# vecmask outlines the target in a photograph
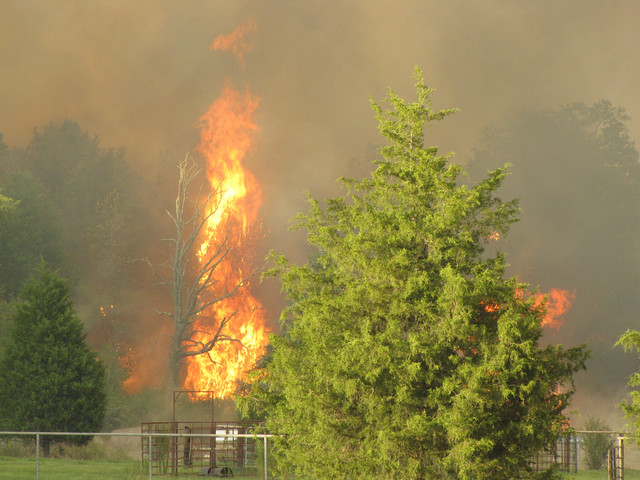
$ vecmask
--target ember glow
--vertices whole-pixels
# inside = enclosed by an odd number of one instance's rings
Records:
[[[218,191],[215,214],[210,216],[198,255],[200,262],[206,262],[227,237],[229,253],[214,271],[218,285],[230,288],[243,282],[255,268],[252,261],[252,249],[251,240],[259,229],[258,221],[261,198],[261,188],[252,174],[241,164],[252,145],[253,134],[259,129],[252,118],[259,102],[248,90],[241,94],[228,83],[221,95],[209,108],[208,112],[201,118],[199,151],[206,159],[206,171],[212,192]],[[236,295],[218,302],[208,311],[199,316],[194,324],[195,340],[205,343],[213,337],[220,321],[231,318],[222,333],[238,341],[218,342],[210,353],[187,357],[187,371],[184,388],[190,390],[214,391],[218,398],[228,397],[234,392],[237,380],[251,367],[263,352],[268,340],[264,308],[247,288],[241,288]]]
[[[500,307],[497,303],[492,302],[488,302],[480,301],[483,306],[483,307],[486,312],[491,313],[498,311]]]

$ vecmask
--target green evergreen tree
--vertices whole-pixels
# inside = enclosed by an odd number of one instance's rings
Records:
[[[278,435],[274,451],[280,468],[307,479],[423,479],[427,478],[496,479],[514,478],[526,474],[529,457],[551,443],[563,428],[563,411],[572,393],[572,374],[585,367],[586,347],[539,346],[544,307],[535,307],[526,287],[514,278],[504,278],[505,258],[503,254],[485,255],[483,249],[495,231],[504,234],[517,218],[517,202],[503,202],[494,195],[508,172],[498,168],[475,186],[464,186],[458,179],[465,171],[424,143],[423,130],[428,124],[452,114],[452,110],[432,111],[429,90],[420,72],[416,71],[418,101],[407,103],[390,90],[387,110],[372,101],[382,135],[388,140],[370,178],[362,180],[342,179],[346,195],[328,201],[326,206],[311,198],[309,212],[298,216],[297,228],[307,229],[308,243],[317,248],[317,255],[308,265],[296,266],[277,254],[272,256],[291,304],[282,314],[283,334],[273,337],[273,353],[265,368],[256,370],[252,389],[243,404],[266,413],[268,430]]]
[[[36,274],[26,283],[21,292],[14,317],[14,324],[0,362],[0,427],[5,430],[16,431],[44,431],[93,432],[101,429],[106,409],[105,384],[105,370],[103,365],[86,345],[82,324],[74,310],[69,298],[70,293],[65,281],[59,275],[42,264]],[[64,442],[85,443],[90,439],[86,436],[78,437],[43,436],[41,440],[44,454],[48,455],[51,442]]]

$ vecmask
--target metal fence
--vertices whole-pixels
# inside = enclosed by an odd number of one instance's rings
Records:
[[[36,479],[40,480],[41,468],[41,439],[46,436],[58,436],[121,437],[138,437],[140,442],[141,464],[148,472],[148,478],[151,479],[155,476],[178,475],[178,470],[170,466],[171,449],[178,445],[182,447],[183,456],[179,457],[183,464],[182,473],[203,476],[234,477],[234,471],[243,475],[268,480],[268,440],[272,435],[261,433],[202,433],[191,431],[174,433],[150,430],[137,433],[131,432],[109,433],[81,432],[26,432],[0,431],[0,437],[30,437],[35,439]],[[219,455],[220,450],[227,452],[231,451],[229,445],[242,446],[241,450],[237,448],[232,449],[236,457],[232,459]]]
[[[141,426],[142,433],[183,433],[183,436],[160,439],[155,442],[151,451],[143,441],[141,451],[143,463],[150,455],[154,460],[154,473],[169,473],[175,476],[184,473],[212,471],[217,475],[228,475],[232,472],[237,475],[254,477],[262,467],[262,448],[254,441],[243,436],[263,431],[262,425],[255,422],[232,421],[220,422],[181,422],[143,422]],[[198,436],[195,434],[217,434],[217,437]]]
[[[575,469],[575,478],[580,479],[585,472],[597,470],[603,473],[598,478],[613,480],[635,480],[640,479],[640,445],[637,438],[623,432],[615,431],[577,431],[569,435],[576,446]]]
[[[35,441],[35,453],[34,471],[36,479],[41,480],[41,469],[42,441],[45,436],[91,436],[102,442],[116,441],[125,444],[128,453],[139,462],[141,475],[150,479],[160,476],[195,476],[239,477],[269,480],[269,460],[271,448],[269,440],[273,435],[243,431],[243,426],[228,424],[225,429],[218,425],[212,432],[210,424],[204,424],[201,428],[192,423],[183,427],[176,433],[167,428],[165,423],[145,423],[139,432],[86,433],[68,432],[18,432],[0,431],[0,443],[3,438],[14,437],[30,438]],[[640,444],[637,439],[621,432],[613,431],[577,431],[561,436],[556,443],[532,458],[530,464],[532,470],[541,472],[550,468],[570,474],[568,478],[599,478],[613,480],[640,480]],[[589,470],[598,470],[595,474]]]
[[[551,445],[538,453],[530,459],[529,464],[531,470],[537,473],[546,471],[552,468],[557,471],[568,473],[576,473],[578,469],[578,437],[575,435],[567,434],[561,436]]]
[[[640,479],[640,445],[638,437],[634,437],[623,434],[619,434],[615,440],[613,447],[609,450],[607,461],[609,476],[609,480],[635,480]]]

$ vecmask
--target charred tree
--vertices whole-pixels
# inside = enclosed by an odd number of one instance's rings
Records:
[[[148,259],[144,260],[151,268],[158,281],[156,285],[168,288],[172,298],[172,311],[156,311],[161,315],[171,319],[173,326],[168,368],[167,387],[170,391],[180,386],[180,370],[186,357],[207,354],[212,351],[219,342],[242,342],[227,334],[225,328],[235,314],[236,310],[221,318],[211,318],[209,324],[214,326],[207,332],[194,328],[194,322],[202,315],[213,315],[213,305],[237,295],[249,279],[255,275],[255,271],[235,282],[221,281],[218,270],[231,253],[232,238],[240,234],[229,221],[215,244],[208,243],[207,258],[198,255],[199,239],[212,219],[222,217],[224,222],[225,213],[221,203],[225,192],[220,184],[204,196],[200,190],[194,201],[190,200],[191,186],[201,171],[193,159],[188,155],[178,165],[178,191],[173,212],[166,211],[175,226],[175,237],[164,240],[169,244],[170,258],[161,266],[171,272],[170,279],[163,277]]]

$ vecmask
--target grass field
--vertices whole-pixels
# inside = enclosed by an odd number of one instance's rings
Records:
[[[84,480],[88,479],[97,480],[143,480],[149,478],[148,470],[144,471],[141,466],[139,461],[129,460],[116,460],[108,461],[40,458],[40,480]],[[34,458],[22,458],[0,457],[0,480],[33,480],[36,475],[36,462]],[[592,471],[584,470],[574,474],[563,475],[563,480],[607,480],[607,470]],[[625,480],[640,480],[640,471],[628,470],[625,473]],[[198,478],[195,474],[176,477],[165,476],[166,478],[191,479]],[[255,479],[259,477],[233,477],[238,480],[247,479]],[[154,475],[154,479],[162,476]]]
[[[114,461],[84,460],[40,458],[40,480],[78,480],[91,478],[97,480],[134,480],[148,478],[148,471],[146,476],[141,472],[140,463],[132,460]],[[20,458],[0,457],[0,480],[20,480],[35,479],[37,468],[35,458]]]
[[[40,480],[143,480],[149,478],[148,470],[142,469],[139,461],[131,460],[85,460],[40,458]],[[0,480],[33,480],[36,476],[36,463],[35,458],[26,458],[4,457],[0,456]],[[563,474],[561,478],[565,480],[607,480],[607,470],[582,470],[574,474]],[[640,470],[627,470],[625,472],[625,480],[640,480]],[[182,475],[178,477],[172,477],[165,475],[154,475],[154,478],[189,479],[199,478],[195,473],[188,475]],[[245,477],[235,476],[236,480],[256,480],[260,477]]]
[[[579,472],[570,474],[562,474],[562,480],[608,480],[608,473],[606,469],[600,470],[586,470],[580,470]],[[625,480],[640,480],[640,471],[636,470],[625,469],[624,476]]]
[[[119,460],[107,461],[40,458],[40,480],[141,480],[149,478],[148,470],[141,469],[140,461],[128,460]],[[33,480],[36,476],[36,462],[34,458],[22,458],[0,457],[0,480]],[[198,478],[196,473],[177,477],[154,475],[154,478],[191,479]],[[255,480],[259,477],[247,477],[235,476],[235,480],[250,479]]]

